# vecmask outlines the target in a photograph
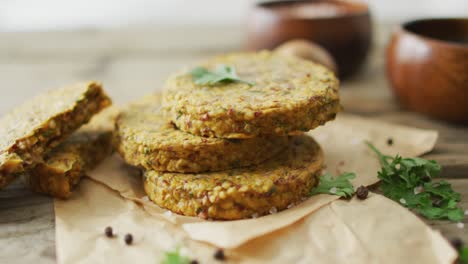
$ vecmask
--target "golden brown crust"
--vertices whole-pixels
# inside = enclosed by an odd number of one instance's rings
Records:
[[[172,76],[166,83],[163,101],[163,106],[169,111],[171,119],[179,129],[196,135],[223,138],[249,138],[267,134],[274,135],[285,135],[298,131],[307,131],[332,120],[341,109],[338,92],[339,82],[332,73],[324,67],[299,58],[282,56],[271,52],[264,51],[257,53],[237,53],[216,57],[200,65],[211,70],[220,64],[232,66],[236,69],[240,79],[256,83],[251,85],[239,82],[218,84],[214,86],[200,85],[195,84],[190,73],[186,72]]]
[[[282,210],[293,204],[301,201],[318,182],[323,162],[323,154],[318,144],[310,136],[303,135],[293,137],[287,149],[275,157],[257,166],[219,172],[195,174],[167,173],[149,171],[145,172],[145,190],[151,200],[160,206],[180,214],[216,219],[231,220],[258,216]]]
[[[53,90],[49,92],[38,96],[26,102],[3,117],[0,121],[0,134],[2,137],[0,140],[0,188],[4,187],[13,180],[15,176],[33,167],[42,160],[43,155],[50,149],[56,146],[83,124],[88,122],[91,117],[112,103],[104,92],[100,84],[95,82],[88,83],[82,83],[59,89]]]
[[[245,140],[209,138],[200,137],[178,130],[167,120],[160,108],[160,95],[152,95],[130,105],[117,117],[116,128],[116,148],[121,155],[129,164],[151,170],[179,172],[193,172],[216,171],[257,164],[277,154],[287,146],[288,136],[255,138]]]

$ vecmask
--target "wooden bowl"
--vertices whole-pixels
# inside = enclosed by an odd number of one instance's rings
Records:
[[[295,1],[274,1],[262,2],[255,5],[249,18],[247,40],[247,46],[249,50],[272,49],[289,40],[296,39],[305,39],[315,42],[327,50],[334,58],[338,65],[338,71],[341,78],[345,78],[356,72],[363,65],[371,44],[371,21],[368,6],[364,4],[332,0],[297,0]]]
[[[452,18],[448,19],[427,19],[412,21],[404,24],[395,31],[387,49],[387,58],[386,62],[387,76],[396,95],[402,104],[412,110],[423,113],[435,118],[449,121],[460,122],[468,122],[468,18]]]

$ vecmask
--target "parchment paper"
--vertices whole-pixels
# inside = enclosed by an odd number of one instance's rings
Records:
[[[106,161],[89,175],[93,180],[86,180],[70,201],[56,201],[57,254],[60,263],[88,263],[111,262],[107,257],[115,257],[115,263],[124,263],[128,260],[138,258],[138,263],[158,263],[163,251],[183,244],[191,254],[206,263],[213,260],[212,256],[215,246],[230,249],[228,253],[234,262],[257,263],[339,263],[409,263],[417,259],[425,260],[421,263],[449,263],[457,256],[445,240],[408,211],[383,197],[374,194],[366,201],[338,201],[336,196],[324,195],[315,196],[295,207],[279,213],[259,218],[235,221],[207,221],[173,214],[149,202],[142,189],[141,178],[136,170],[126,166],[118,157],[114,156]],[[325,151],[327,171],[334,173],[353,171],[358,175],[354,182],[354,186],[374,184],[377,180],[378,161],[362,142],[368,139],[386,154],[400,153],[405,156],[417,156],[431,150],[437,138],[436,132],[398,126],[341,114],[337,120],[311,132]],[[103,234],[103,229],[109,225],[122,232],[131,232],[137,240],[130,250],[123,243],[122,238],[109,241]],[[392,147],[385,144],[390,137],[394,141]]]

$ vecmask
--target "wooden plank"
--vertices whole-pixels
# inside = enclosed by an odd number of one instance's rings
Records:
[[[220,53],[229,50],[237,50],[242,47],[245,39],[242,28],[236,26],[220,28],[216,26],[203,26],[169,27],[160,27],[130,28],[108,30],[104,32],[89,29],[77,31],[64,32],[60,31],[51,32],[9,33],[0,33],[0,60],[9,61],[16,61],[20,60],[41,62],[52,59],[69,59],[80,60],[88,58],[98,58],[109,55],[122,57],[143,58],[150,56],[157,56],[161,58],[171,58],[191,56],[195,54],[205,54]]]

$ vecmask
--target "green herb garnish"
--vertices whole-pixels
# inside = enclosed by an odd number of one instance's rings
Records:
[[[458,254],[459,253],[458,263],[467,264],[468,264],[468,247],[463,247],[459,250]]]
[[[234,67],[225,65],[218,65],[214,71],[210,71],[203,67],[198,67],[192,70],[191,74],[194,81],[197,85],[215,85],[220,83],[224,83],[235,82],[245,83],[251,86],[253,86],[255,83],[243,80],[238,77]]]
[[[165,252],[165,256],[161,264],[188,264],[190,263],[190,259],[180,254],[180,250],[178,247],[176,250],[172,251]]]
[[[394,158],[383,154],[373,146],[369,141],[365,143],[377,154],[382,168],[378,173],[378,177],[381,181],[381,188],[385,196],[397,202],[406,207],[415,211],[428,219],[446,219],[457,222],[463,220],[463,210],[456,205],[460,200],[460,194],[454,191],[449,183],[445,181],[436,182],[432,182],[433,178],[438,176],[441,170],[441,167],[436,161],[419,158],[403,158],[397,154]]]
[[[333,178],[330,174],[326,174],[320,177],[318,186],[313,189],[310,194],[312,195],[321,193],[328,194],[337,195],[343,197],[348,198],[352,196],[354,192],[354,188],[350,181],[356,177],[355,173],[344,173],[335,178]]]

